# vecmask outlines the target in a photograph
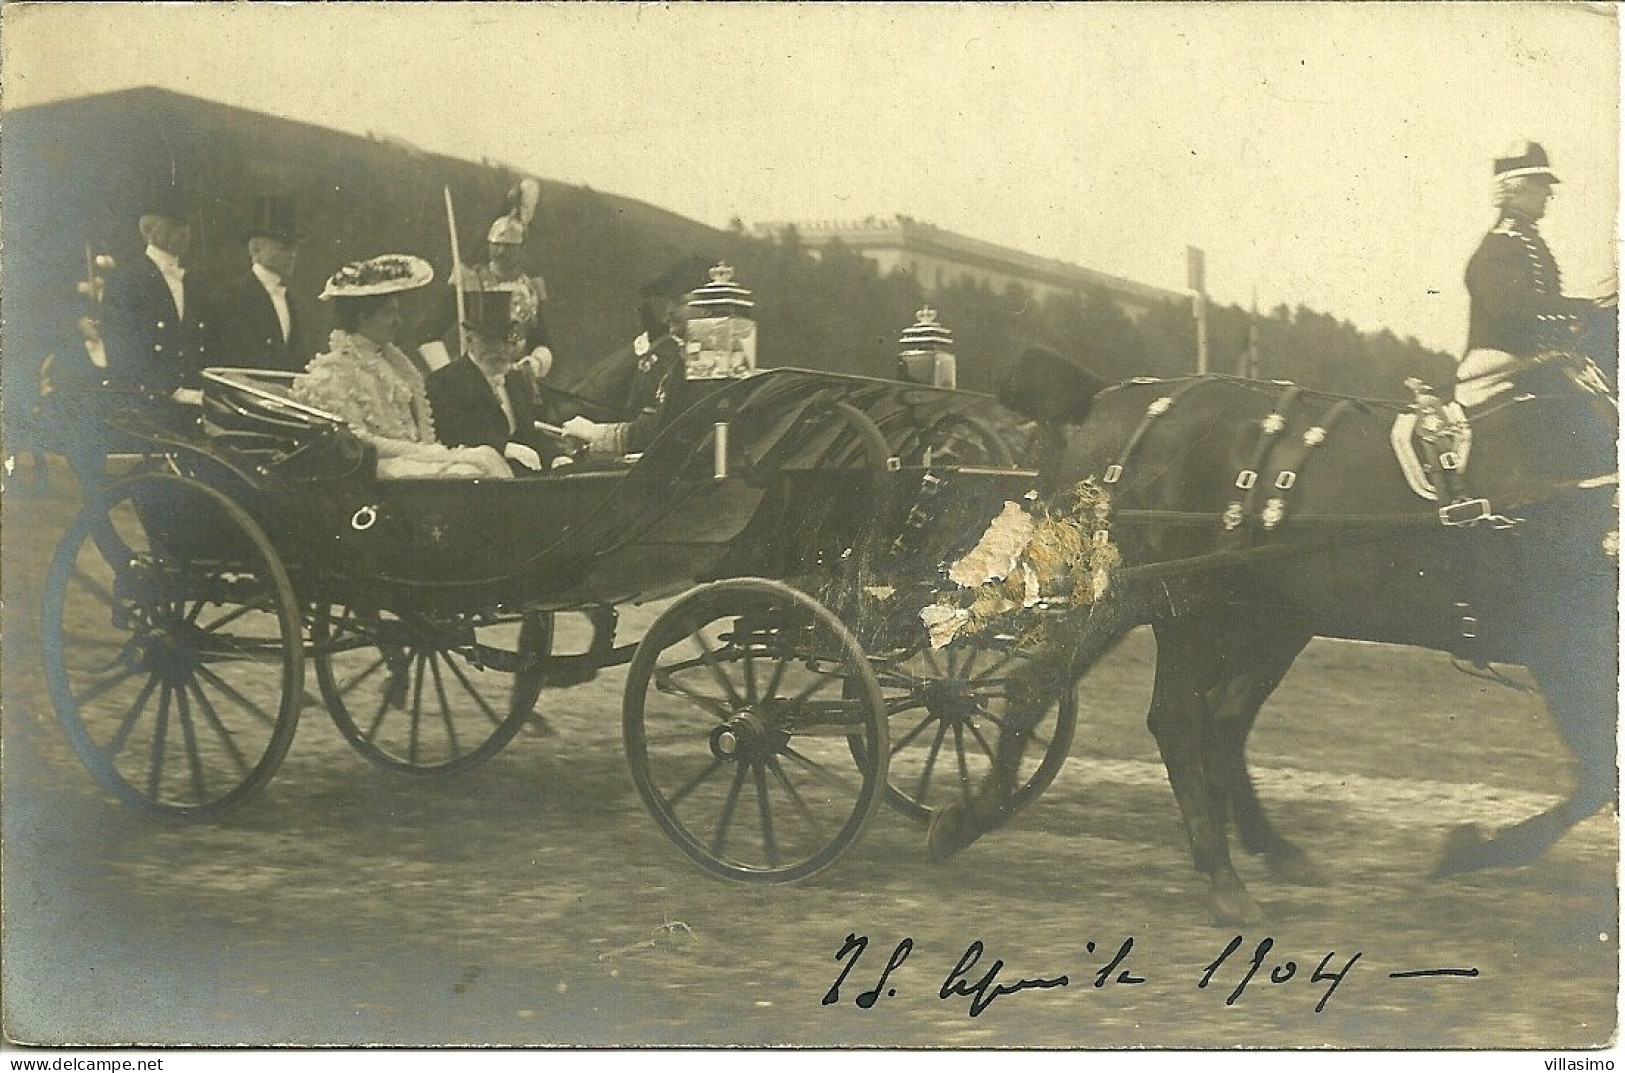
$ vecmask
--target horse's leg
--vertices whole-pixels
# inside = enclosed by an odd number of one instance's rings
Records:
[[[1452,832],[1435,875],[1531,862],[1570,828],[1617,799],[1618,638],[1618,584],[1614,560],[1601,553],[1602,533],[1618,519],[1608,501],[1594,498],[1545,517],[1538,542],[1527,542],[1518,570],[1527,612],[1519,625],[1526,652],[1525,663],[1537,679],[1554,722],[1577,765],[1577,783],[1568,797],[1555,807],[1485,839],[1472,824]]]
[[[1235,871],[1229,854],[1222,764],[1209,765],[1209,718],[1214,690],[1225,681],[1230,623],[1214,618],[1181,618],[1158,625],[1156,675],[1148,723],[1159,749],[1186,829],[1196,870],[1208,878],[1210,905],[1216,923],[1251,926],[1262,922],[1264,914]]]
[[[1447,838],[1442,858],[1432,875],[1438,877],[1490,867],[1513,866],[1533,861],[1568,830],[1618,798],[1615,676],[1607,659],[1588,661],[1572,652],[1565,661],[1530,666],[1542,688],[1548,709],[1577,764],[1577,784],[1568,797],[1552,808],[1486,838],[1473,823],[1458,827]]]
[[[1273,826],[1260,803],[1246,763],[1245,745],[1258,713],[1310,639],[1308,635],[1295,632],[1278,632],[1252,637],[1238,646],[1244,649],[1251,664],[1228,679],[1215,694],[1210,721],[1208,753],[1226,788],[1241,845],[1250,853],[1263,855],[1275,879],[1299,885],[1324,885],[1324,877],[1302,849],[1281,835]]]
[[[927,836],[928,853],[933,860],[945,860],[1007,820],[1012,813],[1010,802],[1019,781],[1020,763],[1035,728],[1048,707],[1101,657],[1122,639],[1123,633],[1106,609],[1098,609],[1071,614],[1029,653],[1029,658],[1012,670],[1008,686],[1008,702],[988,772],[970,801],[949,804],[934,815]]]

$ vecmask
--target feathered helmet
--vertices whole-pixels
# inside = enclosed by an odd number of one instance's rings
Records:
[[[540,197],[540,186],[537,180],[527,177],[510,189],[505,200],[506,212],[491,224],[486,237],[487,243],[516,245],[524,242],[530,222],[533,218]]]
[[[347,264],[331,276],[318,297],[323,301],[339,298],[363,297],[401,292],[423,287],[433,281],[435,271],[426,260],[412,255],[389,254]]]

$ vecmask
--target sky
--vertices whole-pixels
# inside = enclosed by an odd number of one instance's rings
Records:
[[[1489,201],[1491,159],[1520,137],[1543,142],[1562,181],[1543,226],[1572,294],[1615,291],[1619,178],[1619,30],[1614,4],[1481,4],[848,4],[89,5],[9,3],[0,8],[0,109],[145,84],[349,131],[386,133],[440,154],[498,160],[527,172],[647,201],[706,223],[883,218],[900,212],[953,231],[1169,289],[1184,289],[1187,246],[1205,251],[1208,290],[1216,303],[1304,306],[1457,353],[1465,338],[1464,264],[1494,216]]]

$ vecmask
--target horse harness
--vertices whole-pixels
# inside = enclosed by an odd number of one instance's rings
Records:
[[[1353,414],[1371,412],[1372,402],[1309,391],[1288,382],[1268,382],[1278,389],[1268,413],[1257,421],[1257,433],[1246,462],[1233,478],[1232,497],[1218,518],[1221,528],[1218,550],[1196,558],[1202,562],[1239,561],[1273,549],[1259,546],[1260,536],[1280,528],[1291,515],[1292,493],[1303,485],[1303,477],[1341,422]],[[1499,534],[1516,528],[1523,520],[1495,513],[1488,499],[1471,493],[1463,464],[1468,427],[1450,414],[1442,400],[1420,381],[1406,381],[1415,397],[1403,410],[1416,414],[1417,455],[1423,472],[1436,491],[1438,524],[1459,534],[1450,544],[1455,636],[1452,654],[1481,668],[1489,661],[1480,629],[1479,609],[1491,602],[1492,559]],[[1197,376],[1172,384],[1169,392],[1155,398],[1100,480],[1109,489],[1121,484],[1150,430],[1198,387],[1220,383],[1243,385],[1255,391],[1265,384],[1223,376]],[[1211,522],[1213,514],[1128,509],[1114,512],[1118,517],[1160,521]],[[1350,524],[1412,524],[1420,519],[1402,514],[1383,518],[1297,515],[1302,520]],[[1297,435],[1285,434],[1292,422],[1312,401],[1329,399],[1332,404]],[[1131,384],[1165,383],[1151,378],[1136,378]],[[1584,488],[1596,482],[1577,482]]]

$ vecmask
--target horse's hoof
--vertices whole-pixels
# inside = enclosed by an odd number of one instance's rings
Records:
[[[976,840],[982,832],[972,822],[970,810],[962,803],[955,803],[938,810],[933,815],[927,833],[928,858],[936,863],[945,861]]]
[[[1234,883],[1215,883],[1210,886],[1210,905],[1215,925],[1229,927],[1255,927],[1264,923],[1265,916],[1261,906],[1251,896],[1237,878]]]
[[[1481,869],[1489,865],[1491,840],[1487,839],[1476,824],[1463,824],[1454,828],[1446,838],[1440,860],[1432,872],[1430,877],[1436,879]]]
[[[1293,847],[1289,850],[1270,856],[1267,863],[1272,877],[1278,882],[1300,886],[1316,887],[1329,885],[1326,877],[1315,863],[1300,849]]]

